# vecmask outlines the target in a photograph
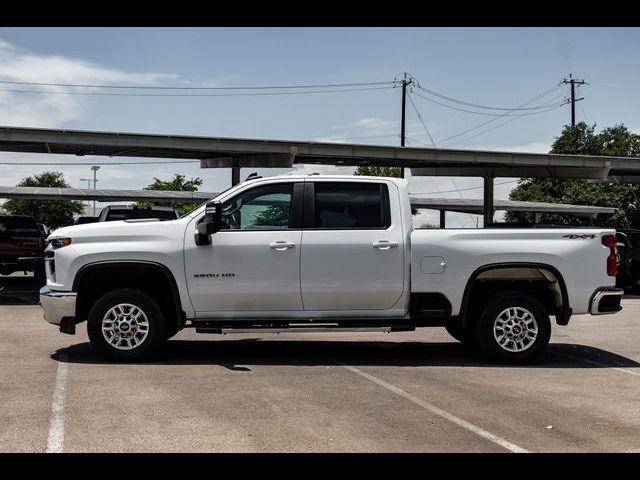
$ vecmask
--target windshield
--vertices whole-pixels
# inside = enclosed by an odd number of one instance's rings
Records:
[[[137,219],[156,218],[162,220],[174,220],[178,217],[174,211],[164,210],[131,209],[127,209],[125,210],[110,210],[105,221],[113,221],[129,219]]]

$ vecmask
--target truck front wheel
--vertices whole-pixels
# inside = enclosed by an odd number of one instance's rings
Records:
[[[166,323],[162,312],[154,298],[142,290],[131,288],[118,288],[107,293],[96,302],[89,312],[87,328],[89,339],[94,348],[104,356],[112,360],[125,361],[135,361],[148,359],[158,351],[166,339]]]
[[[479,350],[486,356],[501,363],[518,364],[533,362],[543,354],[549,342],[551,331],[551,325],[549,317],[543,305],[531,295],[522,292],[508,291],[491,296],[481,309],[481,313],[475,325],[475,334]]]

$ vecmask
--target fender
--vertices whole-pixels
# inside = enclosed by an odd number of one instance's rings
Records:
[[[562,301],[561,309],[556,316],[556,321],[558,325],[567,325],[571,316],[572,310],[570,307],[566,285],[562,276],[556,268],[548,264],[532,262],[506,262],[500,263],[487,264],[476,269],[471,275],[466,285],[463,296],[459,319],[459,325],[463,328],[466,324],[468,303],[470,298],[471,288],[479,276],[486,271],[503,268],[537,268],[549,271],[555,276],[560,286]]]
[[[156,262],[141,260],[103,260],[89,263],[81,267],[76,274],[73,283],[72,290],[77,292],[82,279],[85,275],[94,270],[107,266],[117,265],[118,266],[132,266],[143,265],[151,267],[163,274],[168,281],[173,298],[173,303],[175,310],[177,324],[176,325],[177,329],[182,329],[183,323],[185,319],[185,314],[181,307],[181,300],[176,282],[172,272],[164,265]]]

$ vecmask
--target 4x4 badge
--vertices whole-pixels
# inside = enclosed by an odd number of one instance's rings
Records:
[[[576,239],[583,239],[592,238],[590,239],[596,238],[596,234],[566,234],[568,235],[563,235],[563,238]]]

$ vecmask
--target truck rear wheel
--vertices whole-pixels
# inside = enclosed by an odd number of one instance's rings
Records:
[[[483,354],[491,359],[501,363],[514,364],[531,363],[540,357],[544,352],[549,342],[551,331],[551,325],[549,317],[543,305],[531,295],[522,292],[509,291],[493,295],[481,308],[481,313],[475,325],[475,335],[479,349]]]
[[[136,361],[148,359],[156,353],[165,341],[167,334],[166,330],[167,326],[162,312],[154,298],[145,292],[134,288],[118,288],[107,293],[96,302],[89,312],[87,329],[90,342],[97,351],[109,359],[121,361]]]

